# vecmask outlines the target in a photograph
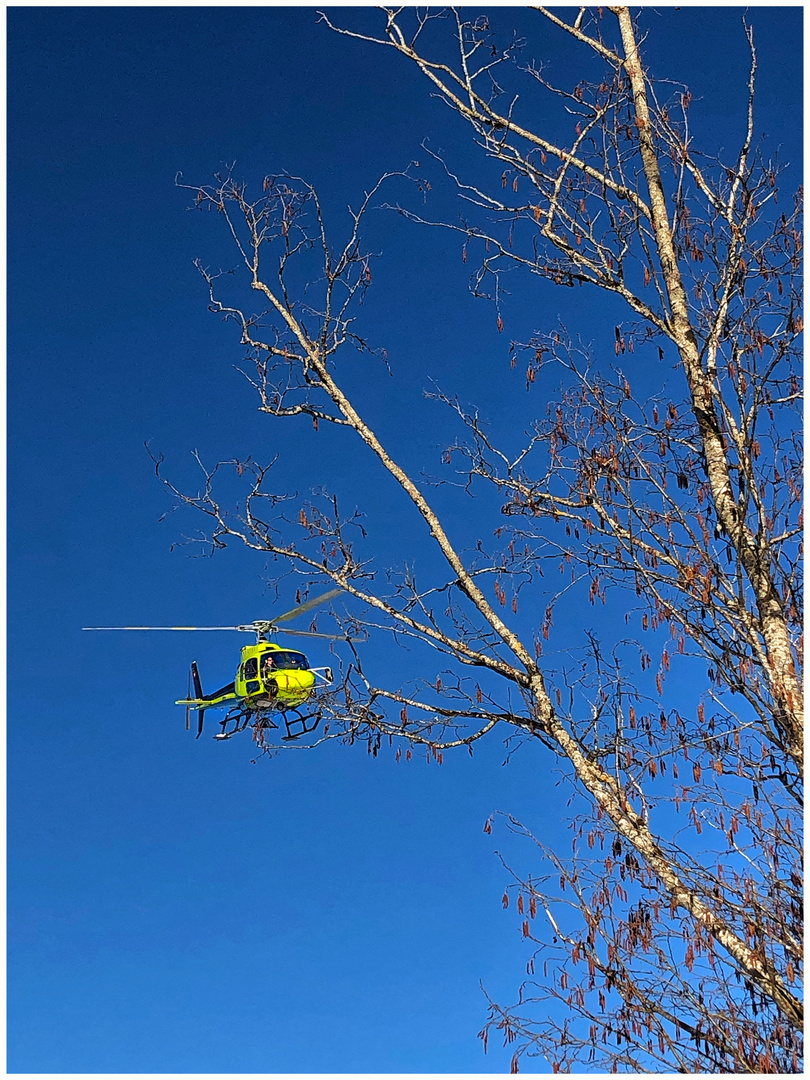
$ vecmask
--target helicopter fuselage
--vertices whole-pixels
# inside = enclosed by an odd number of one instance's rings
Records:
[[[229,706],[235,702],[246,714],[265,710],[280,710],[295,709],[306,702],[313,692],[317,682],[329,686],[333,677],[331,668],[311,668],[305,655],[297,650],[286,648],[271,642],[262,641],[241,648],[241,660],[232,683],[211,694],[203,694],[195,664],[191,665],[195,686],[195,696],[177,701],[177,703],[201,711],[210,708]]]
[[[241,648],[241,661],[234,679],[234,692],[237,698],[243,699],[255,708],[293,708],[304,703],[310,695],[316,683],[316,677],[304,654],[296,650],[287,649],[274,643],[261,642]]]

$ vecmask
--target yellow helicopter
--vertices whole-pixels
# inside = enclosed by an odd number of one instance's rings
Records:
[[[82,630],[149,631],[236,631],[256,633],[256,643],[242,648],[240,663],[232,682],[209,694],[203,692],[196,660],[191,663],[188,696],[175,702],[186,707],[186,729],[190,729],[190,711],[198,713],[197,739],[202,733],[205,710],[226,707],[230,710],[221,722],[222,731],[213,737],[224,741],[256,720],[262,728],[279,727],[267,714],[280,712],[287,730],[286,739],[295,739],[316,729],[319,720],[316,712],[303,715],[299,710],[319,689],[332,685],[333,673],[330,667],[312,667],[303,652],[289,649],[268,639],[278,631],[278,624],[288,621],[339,595],[344,590],[337,588],[309,600],[270,620],[261,620],[248,624],[226,627],[86,627]],[[346,636],[331,635],[316,632],[284,629],[285,634],[333,640],[347,640]],[[195,693],[191,697],[191,683]]]

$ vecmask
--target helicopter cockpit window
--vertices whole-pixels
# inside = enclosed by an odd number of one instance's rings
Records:
[[[268,654],[263,658],[263,668],[266,672],[278,669],[307,669],[309,666],[306,656],[299,652],[283,651],[279,650]]]
[[[258,662],[256,657],[251,657],[245,662],[244,671],[245,678],[255,678],[258,674]]]

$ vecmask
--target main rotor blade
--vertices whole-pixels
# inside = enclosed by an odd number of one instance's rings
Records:
[[[273,617],[271,621],[274,625],[283,621],[287,621],[298,616],[327,601],[332,599],[345,591],[341,588],[335,588],[317,597],[311,599],[305,602],[285,613],[279,616]]]
[[[290,630],[284,629],[279,632],[281,636],[285,637],[289,635],[304,636],[326,639],[335,641],[356,640],[361,639],[348,638],[344,635],[336,635],[317,632],[296,630]]]
[[[138,626],[128,626],[124,627],[83,627],[82,630],[89,631],[221,631],[246,630],[253,631],[253,627],[233,626],[206,627],[204,626],[168,626],[160,627]]]

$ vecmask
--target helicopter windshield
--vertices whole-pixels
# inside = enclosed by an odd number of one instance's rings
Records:
[[[309,665],[306,656],[302,653],[283,650],[279,650],[266,654],[263,660],[263,670],[286,669],[308,669]]]

